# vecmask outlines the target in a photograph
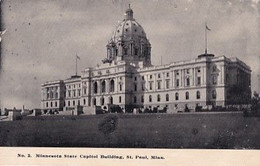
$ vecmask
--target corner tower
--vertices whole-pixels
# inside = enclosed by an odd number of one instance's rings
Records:
[[[103,60],[103,63],[110,63],[113,61],[117,62],[119,61],[123,61],[138,64],[136,63],[143,62],[144,67],[145,66],[150,66],[151,64],[151,45],[145,34],[144,30],[141,25],[137,22],[136,21],[133,16],[133,11],[130,7],[130,4],[129,7],[126,11],[124,20],[118,25],[107,45],[107,58]]]

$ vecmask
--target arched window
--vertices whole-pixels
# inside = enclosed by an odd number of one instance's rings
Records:
[[[94,84],[94,93],[97,93],[98,91],[98,85],[96,81]]]
[[[152,97],[153,96],[149,95],[149,102],[152,102]]]
[[[106,82],[104,80],[101,85],[101,92],[104,93],[106,92]]]
[[[86,99],[83,99],[83,104],[86,105]]]
[[[196,94],[196,98],[199,99],[200,99],[200,91],[197,91]]]
[[[57,100],[58,96],[58,92],[55,93],[55,97]]]
[[[110,100],[110,104],[113,104],[113,97],[111,95]]]
[[[175,100],[179,100],[179,94],[177,93],[175,93]]]
[[[166,94],[166,101],[169,101],[169,94]]]
[[[114,92],[114,89],[115,85],[114,80],[111,80],[110,83],[110,92]]]
[[[96,98],[93,98],[93,105],[96,106]]]
[[[55,107],[57,107],[57,102],[55,102]]]
[[[185,94],[186,100],[189,100],[189,92],[186,92]]]
[[[213,90],[212,93],[212,98],[215,99],[217,98],[217,95],[215,90]]]
[[[100,100],[101,105],[104,105],[104,97],[101,97]]]
[[[157,101],[160,102],[161,98],[160,100],[160,95],[158,93],[157,97]]]

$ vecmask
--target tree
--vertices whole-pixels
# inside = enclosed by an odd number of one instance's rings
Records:
[[[251,102],[251,110],[254,115],[256,115],[260,108],[260,98],[258,93],[254,91],[254,92]]]

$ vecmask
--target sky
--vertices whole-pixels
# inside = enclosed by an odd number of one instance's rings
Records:
[[[1,4],[2,16],[2,30],[7,29],[6,33],[2,36],[1,49],[2,66],[0,76],[0,108],[20,108],[24,105],[28,108],[40,108],[41,84],[47,81],[67,79],[75,73],[75,59],[76,53],[80,58],[78,65],[79,71],[101,64],[101,60],[106,57],[106,45],[119,22],[123,20],[125,11],[130,3],[133,10],[136,21],[142,25],[152,46],[152,64],[157,65],[163,64],[167,64],[171,62],[194,59],[200,54],[204,53],[205,47],[204,41],[205,21],[211,30],[208,34],[208,51],[216,56],[237,57],[250,66],[252,70],[252,91],[260,91],[260,66],[260,14],[260,0],[148,0],[36,0],[2,0]]]

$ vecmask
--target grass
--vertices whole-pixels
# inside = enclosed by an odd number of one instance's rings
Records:
[[[200,148],[207,149],[211,148],[218,149],[260,149],[260,118],[252,117],[248,118],[244,118],[241,113],[232,113],[202,114],[144,114],[140,115],[120,114],[100,115],[78,116],[62,116],[28,117],[22,120],[10,122],[0,122],[0,146],[16,146],[59,147],[107,147],[130,148]]]

